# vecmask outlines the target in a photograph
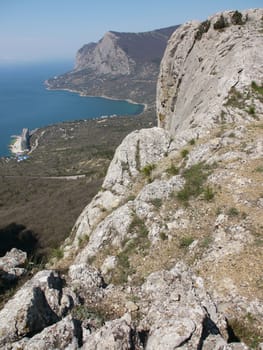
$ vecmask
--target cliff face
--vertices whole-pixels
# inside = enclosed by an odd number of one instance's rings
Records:
[[[167,44],[167,40],[177,27],[176,26],[148,32],[140,33],[129,33],[107,32],[101,40],[97,43],[91,43],[82,47],[77,53],[75,67],[73,71],[53,79],[49,79],[47,83],[50,88],[60,89],[63,88],[75,90],[87,95],[104,95],[115,98],[129,98],[141,102],[152,102],[155,98],[155,91],[157,79],[159,71],[160,62]],[[148,101],[144,101],[147,95]]]
[[[63,248],[64,258],[53,262],[55,268],[69,271],[62,276],[48,270],[40,272],[21,289],[0,312],[0,345],[18,349],[31,349],[35,343],[41,349],[58,347],[58,338],[61,348],[86,349],[135,349],[158,350],[166,349],[201,350],[225,349],[232,350],[262,349],[263,343],[262,271],[261,267],[263,238],[262,223],[263,141],[262,137],[263,105],[262,66],[258,59],[262,44],[263,9],[243,12],[229,12],[209,18],[210,23],[187,23],[172,37],[163,60],[159,79],[157,104],[160,127],[135,131],[126,137],[116,151],[101,189],[81,214]],[[206,67],[198,69],[195,56],[188,60],[194,50],[202,50],[202,60],[210,62],[211,47],[219,47],[224,57],[228,56],[230,71],[220,63],[220,75],[210,74]],[[230,34],[237,31],[244,34],[247,39],[237,58]],[[197,102],[187,94],[185,85],[192,75],[200,80],[200,84],[193,79]],[[222,57],[214,52],[214,64],[217,68]],[[243,60],[243,51],[246,59],[254,58],[249,67]],[[236,35],[236,46],[244,36]],[[217,94],[210,90],[210,86],[217,90]]]
[[[249,11],[243,13],[242,18],[238,13],[230,12],[215,15],[203,23],[195,22],[187,23],[174,33],[170,40],[162,61],[157,88],[157,109],[159,126],[168,130],[172,136],[184,131],[189,136],[203,135],[210,128],[221,123],[224,115],[228,115],[228,121],[238,122],[238,118],[242,118],[240,110],[237,116],[231,114],[229,100],[236,91],[241,91],[243,95],[242,102],[248,105],[252,102],[244,95],[254,80],[258,85],[262,83],[263,68],[261,52],[263,48],[262,35],[262,21],[260,11]]]

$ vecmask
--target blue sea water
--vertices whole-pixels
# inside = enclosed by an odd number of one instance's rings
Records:
[[[51,91],[46,89],[44,85],[44,81],[49,78],[66,72],[72,69],[72,62],[57,62],[55,63],[43,63],[14,66],[0,66],[0,157],[9,155],[9,146],[12,135],[20,135],[23,128],[33,129],[64,121],[86,119],[90,119],[105,115],[134,115],[139,113],[143,110],[143,106],[129,103],[125,101],[118,101],[101,98],[91,97],[82,97],[77,94],[66,91]]]

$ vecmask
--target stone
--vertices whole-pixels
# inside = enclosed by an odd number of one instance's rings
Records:
[[[104,282],[99,272],[93,267],[85,263],[75,265],[71,265],[69,269],[68,275],[69,281],[70,286],[76,291],[78,291],[78,295],[86,298],[91,302],[94,297],[102,296],[102,289],[104,285]]]
[[[81,345],[82,339],[82,335],[81,326],[79,322],[74,320],[69,316],[51,326],[47,327],[41,332],[31,338],[26,338],[18,342],[12,344],[11,350],[49,350],[64,349],[73,350],[78,349]],[[6,350],[9,350],[8,346]]]
[[[62,314],[66,311],[61,303],[63,281],[59,275],[52,271],[44,270],[36,274],[31,280],[30,280],[8,301],[0,312],[0,346],[13,342],[30,335],[31,336],[41,331],[46,327],[51,325],[58,321]]]
[[[2,270],[1,277],[1,279],[11,281],[18,280],[16,279],[26,273],[26,269],[21,266],[24,266],[27,260],[27,253],[15,248],[12,249],[4,255],[6,256],[0,258],[0,270]]]
[[[134,349],[134,344],[132,344],[132,338],[131,317],[127,314],[126,314],[120,319],[106,322],[102,328],[88,336],[84,341],[82,349],[85,350],[94,350],[92,349],[101,350],[130,350]]]
[[[148,164],[154,164],[164,156],[168,152],[170,143],[170,136],[164,129],[154,127],[156,128],[138,130],[133,132],[127,136],[116,150],[114,157],[110,165],[103,184],[103,188],[109,190],[113,191],[119,194],[123,194],[132,184],[132,179],[139,175],[140,171]]]

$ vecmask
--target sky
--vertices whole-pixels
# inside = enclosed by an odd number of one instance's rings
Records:
[[[180,24],[193,19],[202,20],[219,11],[263,7],[263,0],[160,0],[0,0],[0,63],[8,62],[8,63],[61,60],[74,60],[77,50],[85,44],[91,42],[96,42],[109,30],[124,32],[141,32]]]

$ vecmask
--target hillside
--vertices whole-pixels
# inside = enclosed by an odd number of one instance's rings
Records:
[[[39,272],[26,283],[0,311],[0,346],[10,349],[59,349],[170,350],[234,350],[263,349],[263,299],[262,268],[263,250],[262,193],[263,171],[263,69],[261,57],[263,46],[263,8],[241,12],[232,11],[216,14],[204,22],[189,22],[177,29],[169,41],[161,63],[156,100],[159,127],[137,130],[127,135],[115,152],[100,190],[87,205],[76,222],[70,235],[45,270]]]
[[[75,67],[73,71],[63,75],[47,80],[48,87],[52,89],[68,89],[80,92],[82,94],[96,96],[106,96],[119,99],[130,99],[138,102],[147,103],[151,102],[155,99],[156,85],[160,63],[162,57],[168,40],[170,36],[178,26],[171,27],[142,33],[122,33],[110,31],[106,33],[102,39],[97,43],[91,43],[83,46],[77,53]]]

